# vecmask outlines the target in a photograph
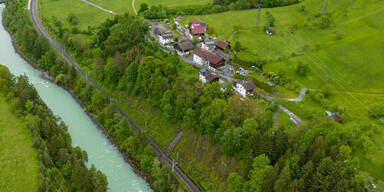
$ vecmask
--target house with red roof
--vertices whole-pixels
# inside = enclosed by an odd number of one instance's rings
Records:
[[[207,27],[206,23],[198,19],[193,19],[192,21],[191,30],[191,34],[193,35],[197,35],[201,36],[205,35],[205,34]]]

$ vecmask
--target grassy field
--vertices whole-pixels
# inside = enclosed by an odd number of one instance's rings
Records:
[[[9,110],[9,106],[6,102],[3,96],[0,96],[0,168],[0,191],[14,192],[25,191],[33,192],[38,190],[38,164],[37,155],[33,145],[32,136],[30,132]]]
[[[108,18],[112,18],[114,16],[111,14],[103,11],[79,0],[40,0],[40,9],[43,17],[50,20],[54,17],[63,23],[63,27],[69,28],[76,27],[81,30],[84,30],[88,28],[88,26],[96,26],[103,22]],[[79,22],[77,25],[73,26],[68,23],[67,19],[70,14],[74,15],[78,18]]]
[[[321,88],[325,83],[333,85],[337,89],[341,89],[340,85],[347,90],[357,90],[367,92],[384,92],[384,87],[382,86],[384,66],[380,63],[384,60],[384,45],[384,38],[381,34],[384,29],[383,21],[384,17],[384,2],[376,0],[365,1],[361,0],[330,0],[329,7],[332,13],[333,23],[329,29],[321,29],[315,25],[316,19],[312,16],[317,13],[321,6],[321,0],[308,0],[303,3],[291,6],[268,9],[262,10],[260,26],[265,26],[265,12],[270,11],[276,20],[275,27],[277,34],[273,36],[268,36],[260,29],[255,29],[258,14],[257,10],[237,11],[201,16],[188,16],[182,21],[186,23],[196,17],[205,21],[209,27],[213,27],[220,38],[228,39],[233,31],[233,25],[238,24],[244,29],[233,35],[233,40],[239,41],[248,49],[239,55],[246,60],[256,56],[272,61],[267,64],[266,68],[272,71],[285,70],[290,78],[299,79],[294,72],[297,60],[309,64],[312,69],[311,77],[299,80],[303,86],[314,88]],[[297,30],[293,34],[288,32],[288,27],[298,25]],[[343,35],[341,39],[335,38],[335,31]],[[303,4],[306,8],[305,13],[299,10]],[[303,46],[307,46],[309,50],[303,52]],[[292,53],[298,56],[292,57]]]

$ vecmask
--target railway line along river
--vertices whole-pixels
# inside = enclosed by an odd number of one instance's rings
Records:
[[[123,157],[118,150],[92,121],[90,117],[86,114],[82,108],[68,92],[62,88],[40,77],[41,72],[35,69],[29,64],[19,55],[14,50],[10,34],[4,28],[2,24],[0,27],[0,64],[7,66],[13,75],[20,75],[25,74],[36,89],[41,98],[55,114],[61,118],[68,126],[68,130],[72,138],[73,146],[79,146],[88,153],[88,165],[93,164],[107,176],[109,184],[109,191],[114,192],[148,192],[152,191],[148,184],[145,180],[135,173],[130,165],[124,161]],[[2,15],[5,5],[0,4],[0,20],[2,20]]]

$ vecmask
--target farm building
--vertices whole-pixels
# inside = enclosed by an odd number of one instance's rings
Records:
[[[186,42],[179,43],[174,45],[174,49],[176,50],[178,54],[182,56],[189,55],[193,48],[194,48],[193,44],[189,41],[184,41]]]
[[[228,52],[229,51],[231,47],[229,43],[226,41],[221,40],[217,40],[216,45],[216,49],[220,50],[224,52]]]

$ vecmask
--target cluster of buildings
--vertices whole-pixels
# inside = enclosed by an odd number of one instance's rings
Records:
[[[238,94],[244,97],[248,96],[256,96],[254,90],[257,86],[250,80],[242,80],[238,81],[233,81],[233,90]],[[206,83],[219,82],[221,86],[221,91],[223,91],[223,92],[228,88],[228,84],[218,76],[213,73],[204,67],[203,69],[199,70],[199,80],[204,84]]]
[[[232,58],[228,54],[231,48],[231,46],[229,42],[215,38],[210,38],[206,33],[208,27],[205,22],[198,19],[193,19],[191,26],[184,26],[175,21],[177,27],[177,31],[181,34],[176,43],[172,31],[166,31],[162,26],[156,25],[153,29],[153,33],[157,38],[161,46],[175,52],[182,57],[190,57],[189,61],[193,62],[193,64],[203,68],[199,71],[199,78],[202,83],[219,82],[221,86],[221,90],[224,91],[227,89],[227,85],[226,81],[220,78],[215,72],[227,70],[229,66],[229,70],[233,72],[233,67],[229,65],[228,64]],[[234,91],[244,97],[248,95],[254,96],[253,89],[257,88],[251,80],[241,80],[239,81],[234,81]]]

